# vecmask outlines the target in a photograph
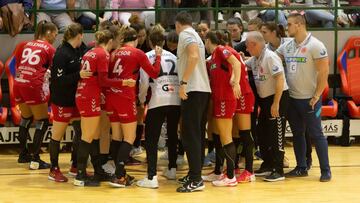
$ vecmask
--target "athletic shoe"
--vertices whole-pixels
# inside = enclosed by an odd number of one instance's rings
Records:
[[[19,155],[17,162],[20,163],[27,163],[31,162],[32,157],[31,156],[27,151],[23,151],[25,152],[21,152]]]
[[[101,166],[102,168],[106,173],[113,174],[115,173],[115,166],[114,161],[110,160],[109,159],[106,163]]]
[[[164,152],[160,157],[160,160],[168,160],[168,151],[166,148]]]
[[[259,168],[259,169],[254,171],[255,176],[267,176],[271,175],[272,172],[271,169],[265,168]]]
[[[176,180],[176,168],[171,168],[170,170],[166,167],[164,170],[162,175],[168,179],[169,180]]]
[[[177,158],[176,163],[179,167],[180,166],[186,163],[185,158],[184,160],[184,155],[177,155]]]
[[[280,175],[280,174],[274,171],[274,172],[271,173],[271,175],[265,177],[263,180],[269,182],[274,182],[281,181],[285,180],[285,176],[284,175]]]
[[[220,22],[224,21],[224,18],[222,13],[220,12],[218,12],[218,21]]]
[[[202,177],[203,181],[208,182],[212,182],[218,180],[220,180],[224,174],[220,174],[218,175],[213,172],[210,173],[210,174],[203,176]]]
[[[128,175],[124,175],[126,176],[124,177],[117,178],[115,175],[113,178],[109,183],[111,186],[119,188],[125,188],[126,186],[130,186],[132,185],[134,181],[134,177]]]
[[[197,181],[190,181],[189,179],[189,181],[182,185],[181,187],[177,188],[177,190],[175,191],[182,193],[187,193],[197,191],[202,191],[205,187],[204,182],[203,184],[203,180]]]
[[[68,174],[74,177],[77,175],[77,168],[72,165],[71,164],[71,168],[69,170]]]
[[[113,174],[109,173],[108,173],[101,167],[93,169],[95,170],[94,173],[94,179],[96,179],[101,182],[104,181],[109,181],[113,178]]]
[[[139,187],[148,188],[150,188],[155,189],[159,187],[158,180],[157,181],[157,176],[153,176],[152,180],[148,179],[148,177],[147,175],[144,179],[137,181],[136,185]]]
[[[332,176],[330,171],[326,172],[321,172],[320,182],[329,182],[331,180]]]
[[[235,12],[234,15],[235,18],[238,18],[242,20],[241,15],[239,12]]]
[[[126,165],[129,166],[141,165],[141,161],[134,158],[130,156],[126,162]]]
[[[283,168],[289,168],[290,163],[289,165],[289,159],[285,156],[284,155],[283,164]]]
[[[178,183],[181,184],[186,184],[184,183],[189,182],[190,179],[188,178],[190,178],[189,175],[187,175],[177,180]]]
[[[67,182],[68,180],[68,178],[63,175],[59,168],[55,167],[56,168],[51,168],[48,176],[48,179],[56,182]]]
[[[241,169],[240,168],[236,168],[234,171],[234,175],[237,177],[241,175]],[[224,173],[225,175],[225,172]]]
[[[96,179],[94,177],[84,176],[77,175],[74,180],[73,184],[76,186],[83,187],[95,187],[100,186],[100,182]]]
[[[307,168],[303,169],[299,167],[295,167],[294,169],[284,175],[287,177],[304,177],[308,176],[308,173],[306,169]]]
[[[254,154],[255,159],[260,160],[262,160],[262,158],[261,154],[259,150],[256,150]]]
[[[255,175],[246,170],[245,170],[240,174],[241,175],[237,177],[237,182],[239,183],[254,182],[256,179]]]
[[[231,179],[228,178],[227,175],[223,175],[220,180],[216,180],[212,182],[213,185],[219,187],[225,187],[236,186],[238,183],[235,176]]]
[[[30,162],[29,169],[33,170],[44,169],[48,169],[52,166],[48,163],[47,163],[39,158],[34,160],[33,160]]]
[[[132,148],[131,153],[130,151],[130,155],[131,157],[140,155],[144,152],[143,151],[141,146],[137,147]]]

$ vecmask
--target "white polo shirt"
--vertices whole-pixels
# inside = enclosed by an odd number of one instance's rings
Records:
[[[275,76],[279,74],[283,74],[284,70],[281,59],[277,54],[265,47],[262,52],[261,55],[257,58],[253,56],[245,62],[248,67],[251,68],[253,75],[257,91],[260,98],[265,98],[272,95],[276,94],[276,83]],[[289,88],[284,77],[284,86],[283,90],[287,90]]]
[[[187,51],[187,46],[193,43],[197,44],[199,48],[199,56],[200,58],[191,76],[187,82],[186,91],[187,93],[192,91],[207,92],[211,92],[208,75],[206,67],[205,56],[205,48],[204,44],[202,40],[196,31],[192,27],[188,27],[179,34],[179,39],[178,43],[177,54],[178,60],[177,60],[179,80],[182,80],[184,73],[187,68],[188,59],[189,55]]]
[[[285,43],[278,48],[277,51],[280,55],[284,56],[286,67],[285,72],[287,81],[289,85],[289,93],[292,98],[299,99],[308,99],[313,97],[316,90],[318,73],[315,66],[315,60],[323,58],[328,57],[327,50],[323,43],[314,37],[309,33],[305,40],[299,44],[296,43],[295,39]]]

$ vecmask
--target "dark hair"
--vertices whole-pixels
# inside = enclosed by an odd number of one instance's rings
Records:
[[[154,26],[150,29],[149,35],[149,39],[153,46],[163,46],[163,45],[165,41],[165,37],[164,32],[165,34],[165,29],[159,24],[158,24]]]
[[[178,43],[179,38],[176,32],[177,31],[172,31],[168,33],[166,39],[168,42],[174,43]]]
[[[101,31],[97,31],[95,34],[96,44],[106,44],[112,39],[114,39],[114,35],[108,30],[103,30]]]
[[[287,37],[283,25],[279,24],[278,26],[276,23],[272,22],[265,22],[267,23],[263,23],[262,26],[264,26],[264,27],[272,32],[276,31],[276,36],[280,38],[285,37]]]
[[[234,25],[235,24],[242,28],[243,28],[243,24],[241,20],[242,19],[236,18],[235,17],[233,18],[228,19],[226,26],[227,25]]]
[[[221,30],[216,30],[218,31],[211,31],[207,33],[206,38],[210,40],[212,44],[227,46],[227,45],[231,45],[230,41],[231,37],[229,32]]]
[[[134,28],[130,27],[128,27],[123,31],[122,35],[123,33],[123,43],[132,42],[130,41],[135,41],[137,38],[137,32]]]
[[[192,20],[193,22],[191,15],[188,13],[184,11],[181,12],[176,15],[175,21],[181,24],[182,25],[190,25],[191,27],[192,23]]]
[[[198,25],[202,24],[206,24],[210,30],[211,25],[210,21],[206,20],[201,20]]]
[[[263,23],[263,21],[259,18],[258,17],[250,20],[249,19],[248,25],[256,25],[258,29],[259,30],[260,30]]]
[[[305,15],[303,15],[299,13],[292,13],[288,16],[288,20],[290,18],[295,18],[296,22],[302,24],[302,25],[306,25],[306,20],[304,16]]]
[[[63,38],[63,42],[67,42],[67,41],[76,37],[77,35],[82,34],[83,34],[83,28],[81,24],[77,23],[73,23],[68,26],[67,27],[64,33]]]
[[[52,32],[56,31],[58,30],[56,25],[51,22],[48,22],[45,20],[38,22],[37,28],[35,34],[35,39],[38,39],[42,37],[46,36],[46,35],[49,31]]]

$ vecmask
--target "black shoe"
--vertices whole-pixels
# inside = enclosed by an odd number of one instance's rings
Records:
[[[135,184],[135,177],[131,176],[127,174],[126,173],[125,177],[127,181],[128,184],[125,186],[131,186],[134,182]]]
[[[259,169],[254,171],[255,176],[267,176],[271,175],[272,171],[270,168],[262,168],[260,167]]]
[[[29,168],[32,170],[45,169],[49,169],[51,166],[51,164],[47,163],[39,158],[38,156],[35,156],[35,158],[33,157],[30,163]]]
[[[106,181],[111,181],[113,177],[113,174],[112,174],[105,172],[103,168],[102,167],[98,167],[94,172],[94,179],[96,179],[101,182]]]
[[[75,178],[73,183],[75,186],[86,187],[95,187],[100,186],[100,183],[96,178],[84,175],[82,175],[78,174]]]
[[[262,180],[266,181],[271,182],[281,181],[285,180],[285,176],[280,174],[279,173],[274,171],[274,172],[271,173],[271,175],[267,176]]]
[[[189,175],[187,175],[179,179],[178,180],[177,182],[180,184],[184,184],[190,180],[189,177]]]
[[[330,171],[326,171],[328,172],[323,172],[321,173],[320,182],[329,182],[331,180],[332,176]]]
[[[201,181],[189,181],[182,186],[176,189],[178,190],[175,191],[182,193],[187,193],[197,191],[202,191],[205,187],[204,182],[203,184],[203,180],[199,180]]]
[[[134,158],[130,156],[128,160],[127,160],[125,164],[128,166],[141,165],[141,161]]]
[[[285,177],[304,177],[308,176],[308,172],[307,172],[306,168],[295,167],[294,169],[289,172],[285,174]]]
[[[20,163],[27,163],[31,162],[31,158],[32,158],[30,154],[27,152],[21,152],[19,155],[17,162]]]

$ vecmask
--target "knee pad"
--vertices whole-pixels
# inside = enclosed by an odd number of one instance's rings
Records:
[[[21,117],[21,119],[19,125],[19,126],[23,127],[27,129],[29,129],[33,121],[33,117],[25,118]]]

